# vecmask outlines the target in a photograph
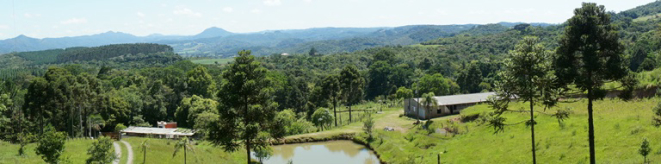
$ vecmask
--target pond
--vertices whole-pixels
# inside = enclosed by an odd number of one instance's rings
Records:
[[[351,141],[330,141],[326,142],[317,142],[296,144],[292,144],[273,146],[273,155],[268,159],[263,162],[267,164],[285,164],[290,160],[295,164],[311,163],[318,164],[377,164],[380,162],[374,152],[362,145],[356,144]]]

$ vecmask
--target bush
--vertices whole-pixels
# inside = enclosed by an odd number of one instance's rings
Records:
[[[53,164],[54,163],[58,163],[60,157],[64,149],[64,145],[65,143],[66,137],[65,133],[61,132],[56,132],[55,130],[52,130],[45,132],[42,137],[39,141],[38,146],[36,149],[36,153],[37,155],[41,155],[45,162]]]
[[[90,146],[87,152],[87,154],[91,156],[88,158],[86,162],[87,164],[96,163],[110,163],[116,158],[112,150],[111,149],[112,145],[112,141],[110,138],[106,137],[101,137]]]
[[[371,116],[368,116],[366,120],[364,122],[363,130],[364,130],[367,135],[368,133],[368,140],[372,140],[373,138],[372,131],[373,133],[374,122]]]
[[[292,123],[287,129],[288,134],[290,135],[294,135],[299,134],[308,133],[316,131],[316,129],[314,126],[314,124],[302,118],[297,121]]]
[[[114,129],[114,132],[120,132],[120,131],[125,129],[128,128],[124,125],[120,123],[121,124],[117,124]]]
[[[463,123],[470,122],[475,120],[479,118],[480,118],[480,114],[478,113],[473,113],[471,114],[464,114],[466,115],[462,114],[460,117],[460,121]]]

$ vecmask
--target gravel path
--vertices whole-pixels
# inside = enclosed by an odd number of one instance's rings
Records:
[[[126,146],[128,154],[127,159],[127,164],[132,164],[133,162],[133,153],[131,145],[128,142],[124,141],[119,141],[121,142]]]
[[[113,161],[113,164],[119,164],[121,155],[121,147],[117,142],[113,142],[114,150],[115,150],[115,154],[117,158]]]

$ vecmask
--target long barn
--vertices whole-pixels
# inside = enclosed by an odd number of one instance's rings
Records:
[[[423,119],[429,119],[437,117],[455,114],[459,114],[461,110],[470,106],[486,102],[488,97],[495,95],[495,92],[485,92],[487,93],[464,94],[460,95],[438,96],[433,97],[437,100],[437,107],[432,109],[425,109],[424,104],[419,101],[423,100],[420,98],[404,99],[404,108],[406,115],[416,118]]]

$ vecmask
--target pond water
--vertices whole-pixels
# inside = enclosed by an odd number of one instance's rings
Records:
[[[316,142],[310,143],[292,144],[273,146],[273,155],[268,159],[263,162],[267,164],[285,164],[290,160],[295,164],[306,164],[310,163],[319,164],[379,164],[379,161],[374,152],[362,145],[356,144],[351,141],[329,141],[327,142]]]

